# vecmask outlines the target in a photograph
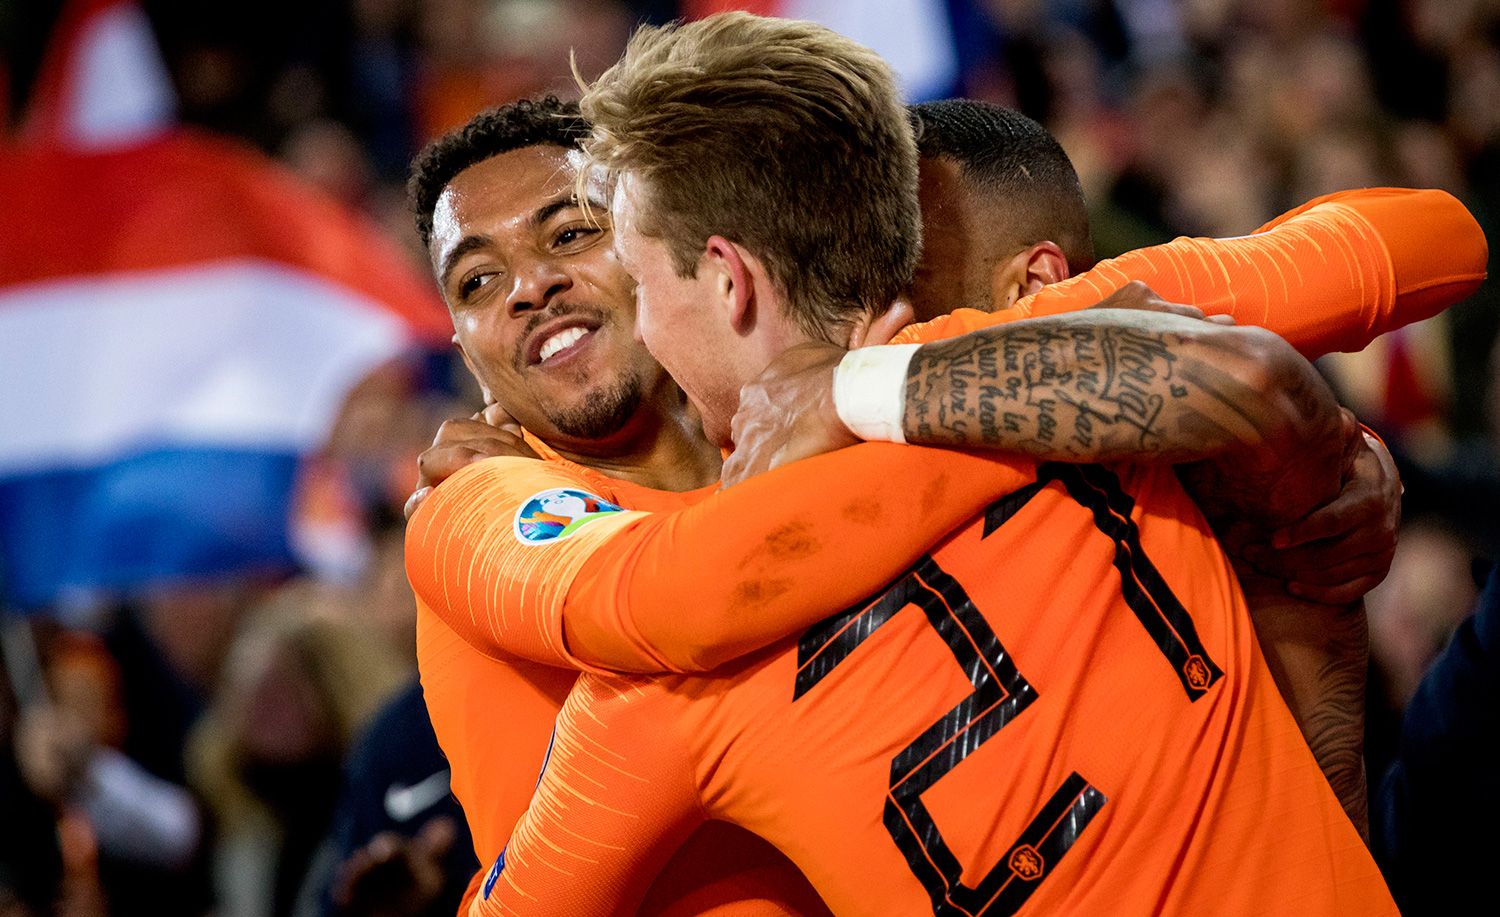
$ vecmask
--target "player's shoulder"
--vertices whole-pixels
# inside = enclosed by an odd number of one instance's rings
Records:
[[[1135,520],[1147,542],[1160,537],[1169,537],[1177,548],[1172,551],[1156,551],[1155,561],[1160,567],[1186,570],[1198,562],[1197,548],[1187,551],[1186,545],[1206,546],[1217,541],[1200,509],[1171,465],[1146,462],[1126,462],[1101,466],[1119,482],[1118,493],[1126,495],[1117,508]],[[1187,552],[1178,557],[1179,550]]]
[[[583,474],[569,463],[505,456],[476,460],[441,483],[412,516],[408,526],[408,543],[426,533],[479,524],[490,529],[502,517],[510,522],[516,540],[525,545],[540,545],[562,540],[596,521],[625,513],[607,478]]]
[[[442,496],[448,501],[483,501],[495,509],[514,510],[514,532],[517,539],[525,544],[542,544],[566,538],[591,522],[626,511],[606,477],[584,474],[564,462],[505,457],[495,457],[477,461],[453,476],[445,485],[449,485],[448,493],[435,492],[430,500]]]
[[[476,498],[514,502],[522,502],[541,492],[556,489],[582,490],[594,498],[614,503],[617,496],[607,477],[586,474],[568,462],[506,456],[478,459],[456,473],[437,488],[434,497],[444,493],[455,495],[462,492],[466,499]]]

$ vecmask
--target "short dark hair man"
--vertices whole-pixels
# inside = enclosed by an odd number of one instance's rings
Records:
[[[1079,179],[1064,149],[1043,126],[1011,108],[970,100],[943,100],[910,106],[920,156],[919,177],[924,255],[911,294],[920,321],[957,308],[1002,309],[1043,286],[1085,271],[1095,263],[1089,219]]]

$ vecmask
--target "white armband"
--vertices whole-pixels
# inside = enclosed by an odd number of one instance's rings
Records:
[[[905,388],[908,366],[919,344],[903,344],[865,347],[851,351],[842,359],[835,371],[833,390],[835,408],[839,417],[852,433],[864,440],[904,443]]]

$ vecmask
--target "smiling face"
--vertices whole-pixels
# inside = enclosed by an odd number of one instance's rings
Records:
[[[664,382],[666,375],[634,336],[635,314],[632,278],[616,262],[604,204],[597,201],[590,210],[604,225],[588,220],[573,197],[574,174],[565,148],[541,143],[497,155],[461,171],[444,189],[435,207],[429,252],[455,327],[455,339],[488,398],[499,403],[526,428],[554,445],[603,440],[630,425],[646,395]]]

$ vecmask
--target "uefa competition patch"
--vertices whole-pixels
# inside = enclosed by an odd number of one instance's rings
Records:
[[[513,527],[516,538],[524,544],[545,544],[566,538],[589,523],[616,513],[623,512],[623,508],[582,490],[559,488],[541,492],[528,499],[517,512]]]

